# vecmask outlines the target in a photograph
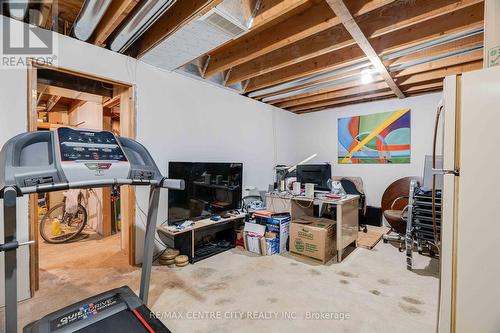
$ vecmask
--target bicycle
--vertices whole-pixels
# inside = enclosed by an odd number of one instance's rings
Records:
[[[78,190],[76,207],[67,205],[68,192],[65,192],[63,202],[56,205],[46,212],[40,221],[40,236],[47,242],[53,244],[58,244],[67,242],[78,237],[86,226],[87,220],[87,211],[81,203],[84,198],[82,191]]]

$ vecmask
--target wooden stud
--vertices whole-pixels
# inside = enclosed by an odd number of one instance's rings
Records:
[[[74,111],[78,108],[85,104],[86,102],[85,100],[81,100],[75,99],[71,104],[68,109],[69,114],[70,113]]]
[[[390,88],[399,98],[404,98],[405,96],[393,79],[379,57],[366,37],[342,0],[326,0],[335,13],[340,19],[347,30],[363,51]]]
[[[269,23],[283,15],[287,13],[291,12],[304,5],[308,4],[308,0],[262,0],[262,2],[256,16],[253,20],[251,29],[255,29]]]

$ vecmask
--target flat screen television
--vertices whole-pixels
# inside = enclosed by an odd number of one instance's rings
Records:
[[[173,190],[169,191],[168,200],[168,222],[170,225],[187,220],[196,220],[224,212],[240,208],[242,199],[242,187],[243,163],[219,163],[197,162],[169,162],[168,177],[174,179],[183,179],[185,182],[185,190],[181,191]]]

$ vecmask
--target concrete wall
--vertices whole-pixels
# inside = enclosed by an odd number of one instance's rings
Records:
[[[423,176],[424,156],[432,154],[432,139],[436,110],[442,94],[436,93],[403,99],[393,99],[360,104],[342,107],[330,110],[301,115],[299,123],[300,139],[297,143],[298,150],[302,156],[307,156],[314,153],[318,153],[318,157],[312,162],[328,162],[332,164],[332,174],[338,176],[357,176],[363,178],[367,199],[367,204],[380,207],[381,197],[387,186],[399,178],[407,176]],[[337,159],[338,142],[337,137],[337,120],[344,117],[382,112],[393,111],[406,108],[411,109],[411,164],[338,164]]]

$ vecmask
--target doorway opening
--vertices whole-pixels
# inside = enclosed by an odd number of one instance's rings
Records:
[[[54,280],[66,282],[73,286],[82,284],[70,279],[93,279],[92,274],[106,274],[110,261],[121,271],[133,270],[135,263],[135,191],[130,185],[121,187],[72,190],[30,195],[30,236],[35,242],[30,251],[30,282],[31,296],[37,295],[37,290],[51,289]],[[68,127],[110,131],[119,136],[135,138],[135,118],[133,86],[58,68],[31,66],[28,71],[28,131],[53,131],[60,127]]]

